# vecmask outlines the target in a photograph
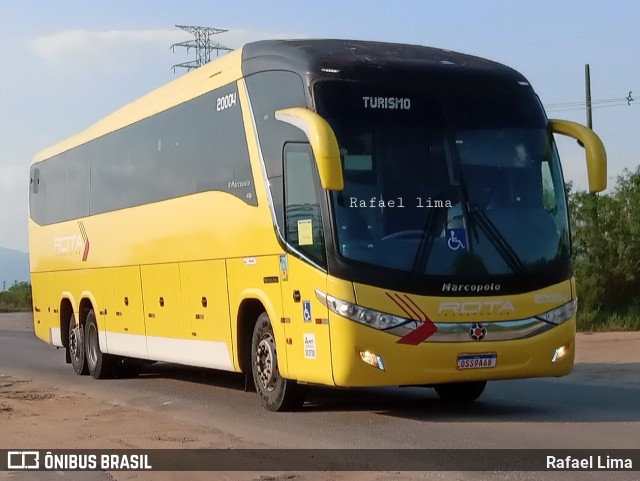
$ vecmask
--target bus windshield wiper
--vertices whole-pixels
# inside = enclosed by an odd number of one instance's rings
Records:
[[[424,270],[434,239],[434,235],[433,235],[438,223],[438,209],[427,209],[427,217],[423,229],[422,237],[419,245],[417,249],[413,265],[413,272],[415,276],[421,276],[421,274]],[[440,196],[439,194],[434,198],[439,200]]]
[[[475,220],[472,215],[470,206],[467,186],[461,168],[459,169],[459,180],[460,202],[463,217],[466,223],[470,228],[476,242],[479,242],[479,238],[475,222]],[[467,238],[467,243],[470,254],[473,254],[473,242],[469,242]]]
[[[522,274],[526,274],[526,268],[516,253],[488,217],[485,212],[475,207],[469,210],[469,215],[476,220],[478,225],[512,270],[513,272],[517,272]]]
[[[508,242],[504,238],[499,231],[482,210],[476,206],[470,204],[467,187],[462,170],[460,168],[459,173],[461,199],[461,203],[463,211],[463,215],[469,224],[476,242],[480,242],[476,226],[477,224],[513,272],[517,272],[522,274],[527,273],[524,265]],[[473,253],[472,247],[473,243],[469,241],[469,253]]]

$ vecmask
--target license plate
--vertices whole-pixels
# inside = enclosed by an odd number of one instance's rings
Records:
[[[461,370],[464,369],[470,369],[493,368],[497,366],[497,353],[483,353],[479,354],[462,354],[457,356],[457,369]]]

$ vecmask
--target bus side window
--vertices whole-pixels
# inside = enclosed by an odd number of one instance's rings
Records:
[[[313,261],[323,266],[325,265],[325,251],[321,211],[317,195],[318,180],[314,161],[308,144],[293,144],[289,143],[284,148],[286,239],[288,244]]]

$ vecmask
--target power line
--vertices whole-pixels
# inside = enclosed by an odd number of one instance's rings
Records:
[[[620,97],[597,100],[592,100],[590,103],[593,109],[600,108],[606,108],[637,105],[633,103],[636,100],[633,98],[632,91],[629,91],[629,94],[625,97]],[[561,102],[546,104],[546,110],[556,112],[582,110],[586,107],[587,103],[586,101],[569,101],[567,102]]]
[[[584,100],[582,101],[562,102],[546,104],[550,108],[568,107],[577,106],[585,106],[586,102]],[[620,102],[624,101],[626,104],[627,98],[625,97],[619,97],[617,98],[613,98],[598,100],[592,100],[591,103],[593,105],[608,103],[616,102]]]
[[[174,53],[176,47],[182,47],[187,49],[187,54],[192,47],[196,52],[196,59],[191,61],[175,64],[172,68],[175,74],[176,68],[185,68],[189,71],[192,69],[198,68],[211,61],[211,54],[215,49],[217,57],[221,50],[230,51],[231,49],[215,42],[211,40],[211,36],[229,31],[228,30],[208,27],[192,26],[177,25],[175,26],[193,35],[195,39],[174,44],[170,47]]]

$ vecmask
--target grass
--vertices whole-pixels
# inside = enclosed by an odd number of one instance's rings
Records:
[[[616,312],[597,310],[579,310],[577,317],[577,331],[582,332],[626,331],[640,331],[640,305]]]

